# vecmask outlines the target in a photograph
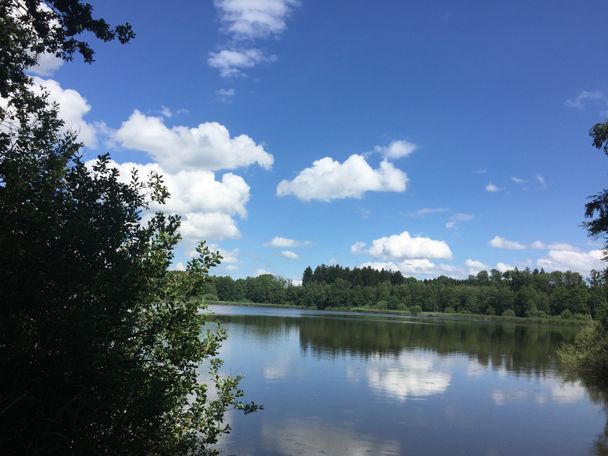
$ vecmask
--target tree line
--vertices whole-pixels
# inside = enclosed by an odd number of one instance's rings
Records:
[[[560,316],[566,318],[596,319],[606,304],[605,275],[594,271],[588,280],[576,272],[534,270],[482,271],[465,279],[455,279],[444,276],[421,280],[404,276],[399,272],[369,268],[350,268],[337,265],[320,265],[313,270],[310,266],[305,269],[300,286],[289,280],[268,274],[236,280],[227,276],[214,276],[201,287],[199,295],[211,300],[295,305],[320,309],[331,308],[364,308],[407,311],[415,314],[421,311],[430,312],[465,313],[527,317],[539,317]]]

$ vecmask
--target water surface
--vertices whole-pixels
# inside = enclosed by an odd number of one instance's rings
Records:
[[[242,383],[248,398],[264,405],[264,410],[248,416],[231,412],[229,419],[234,431],[222,441],[223,453],[245,455],[398,455],[471,455],[606,454],[606,412],[602,401],[578,382],[564,381],[554,352],[560,344],[573,338],[575,331],[569,328],[455,321],[438,321],[273,308],[210,306],[230,335],[221,350],[227,372],[246,376]]]

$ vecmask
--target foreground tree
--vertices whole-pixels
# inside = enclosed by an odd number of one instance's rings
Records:
[[[608,268],[602,272],[593,272],[592,278],[603,292],[597,307],[597,320],[582,331],[577,337],[574,343],[563,348],[559,353],[563,363],[576,374],[581,375],[586,382],[593,385],[608,386],[608,307],[606,303],[607,290]],[[593,195],[585,207],[585,216],[590,220],[583,223],[590,236],[601,238],[604,242],[604,251],[608,253],[608,189],[604,189],[600,193]],[[590,131],[594,147],[601,149],[608,155],[608,122],[596,124]],[[608,259],[605,255],[604,260]]]
[[[43,52],[52,52],[68,60],[77,49],[87,61],[93,59],[89,46],[75,37],[85,30],[104,40],[116,37],[125,42],[132,34],[129,29],[111,29],[105,22],[91,18],[91,7],[77,0],[50,0],[44,8],[39,0],[0,0],[0,108],[0,373],[0,455],[80,454],[171,455],[213,454],[218,436],[230,429],[223,421],[228,408],[254,411],[257,406],[241,402],[242,393],[238,388],[239,377],[220,377],[218,351],[226,335],[221,328],[202,331],[204,318],[193,296],[221,257],[202,244],[198,248],[199,256],[189,262],[185,275],[168,272],[179,237],[179,217],[161,213],[151,214],[147,224],[141,221],[151,202],[163,202],[169,196],[160,176],[154,174],[144,179],[134,173],[126,184],[105,154],[92,164],[83,162],[75,136],[60,133],[63,123],[45,97],[33,94],[25,70]],[[199,383],[200,366],[208,370],[207,382]]]

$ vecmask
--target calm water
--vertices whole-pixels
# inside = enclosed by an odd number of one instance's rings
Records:
[[[606,454],[606,409],[596,393],[590,392],[577,382],[566,382],[560,374],[555,354],[556,346],[574,336],[573,329],[462,322],[435,322],[285,309],[245,307],[210,306],[230,334],[222,352],[227,372],[246,376],[242,384],[248,399],[263,404],[265,409],[253,415],[230,413],[229,420],[234,430],[222,443],[224,453],[243,455],[384,455],[401,454],[424,455],[555,455]]]

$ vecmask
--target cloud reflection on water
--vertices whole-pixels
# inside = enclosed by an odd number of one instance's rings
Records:
[[[436,361],[432,355],[423,353],[405,351],[394,357],[384,357],[376,355],[369,358],[365,372],[365,378],[370,388],[375,391],[404,402],[408,397],[425,397],[440,394],[446,391],[451,382],[451,373],[440,370],[436,365]],[[347,371],[347,378],[352,382],[358,382],[361,377],[360,373],[351,369]]]

